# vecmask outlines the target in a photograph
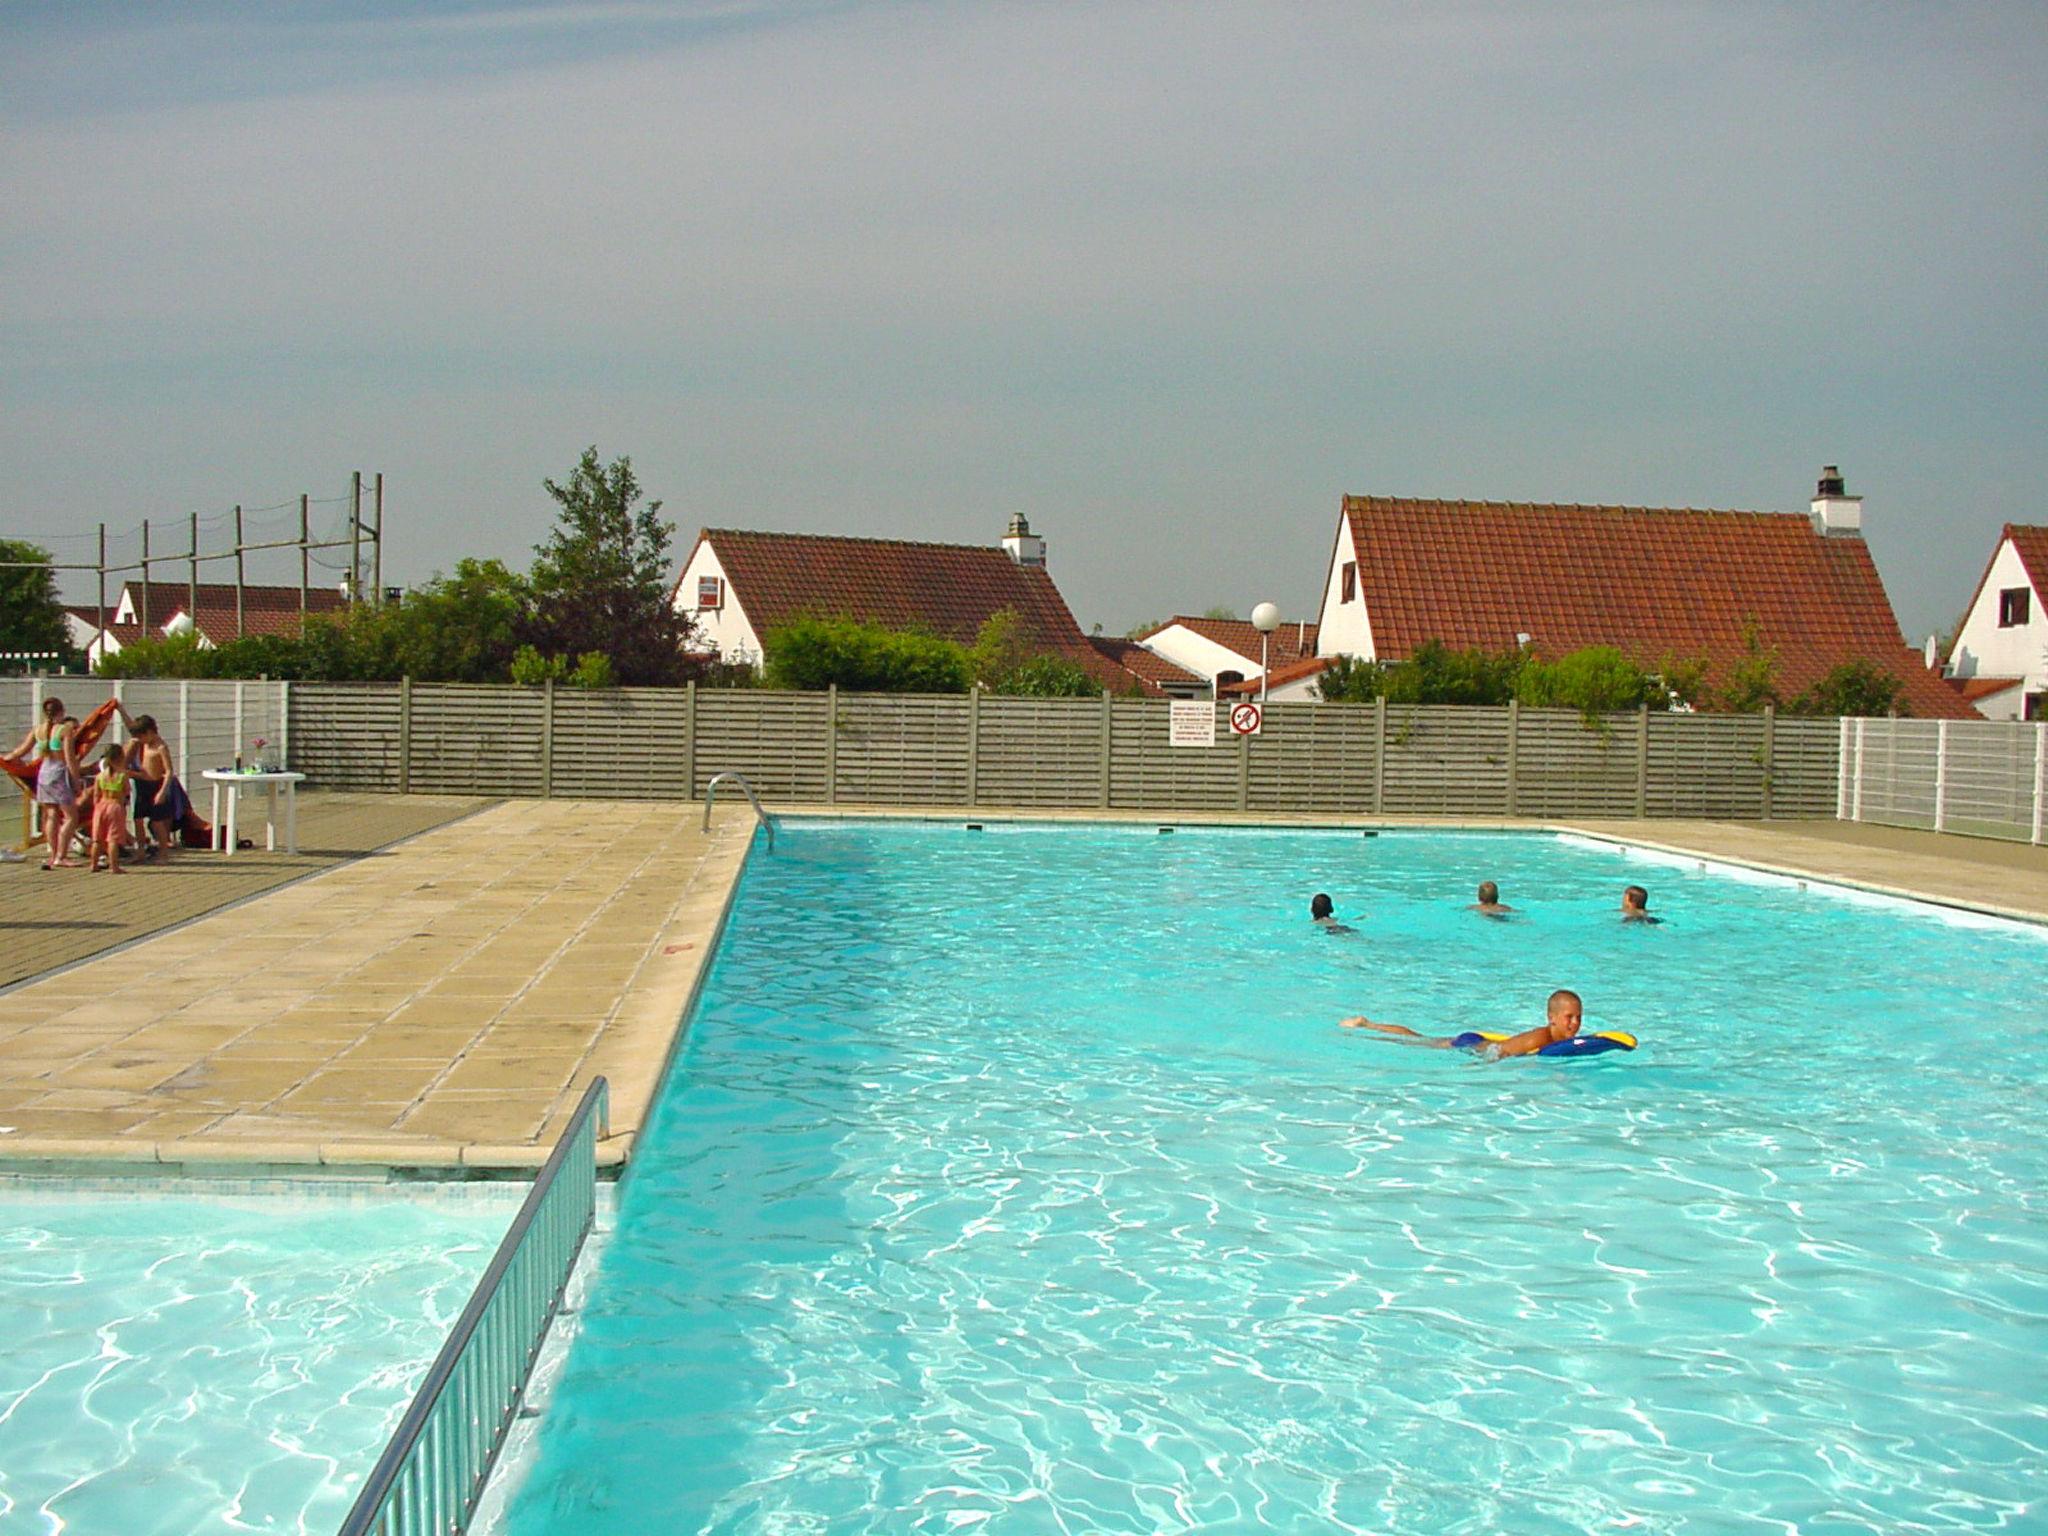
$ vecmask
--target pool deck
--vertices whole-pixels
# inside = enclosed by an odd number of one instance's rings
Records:
[[[549,800],[435,808],[395,797],[382,802],[383,824],[427,828],[367,856],[327,847],[325,867],[203,855],[130,881],[12,869],[0,883],[0,916],[18,941],[17,968],[43,957],[62,968],[8,989],[0,1009],[0,1169],[393,1175],[518,1172],[538,1165],[594,1075],[609,1078],[613,1111],[600,1162],[621,1167],[646,1121],[733,895],[754,827],[744,801],[721,805],[707,834],[696,804]],[[1655,821],[1527,822],[1357,818],[1365,826],[1546,826],[2048,922],[2048,849],[1844,824]],[[1039,813],[808,806],[777,812],[989,821],[1040,817]],[[149,897],[111,929],[48,929],[48,892],[78,888],[81,922]],[[1331,819],[1153,814],[1116,814],[1119,821],[1330,826]],[[119,947],[74,964],[93,939]],[[1079,810],[1049,819],[1099,821],[1104,813]],[[204,891],[231,892],[204,911]]]

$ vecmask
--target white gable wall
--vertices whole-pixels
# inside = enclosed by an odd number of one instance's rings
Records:
[[[1318,654],[1331,657],[1342,655],[1367,660],[1376,659],[1362,572],[1358,577],[1353,599],[1349,603],[1342,601],[1342,573],[1346,563],[1356,564],[1357,558],[1350,517],[1341,511],[1319,619]]]
[[[749,663],[759,668],[765,654],[761,638],[755,630],[710,541],[700,540],[684,569],[675,593],[675,608],[691,617],[698,630],[692,645],[699,649],[714,649],[725,661]],[[699,578],[716,576],[723,584],[723,603],[719,609],[697,609]]]
[[[1949,669],[1957,677],[2010,677],[2024,679],[2027,693],[2048,690],[2048,613],[2044,613],[2043,594],[2032,586],[2015,546],[2008,538],[2001,543],[1952,647]],[[2031,592],[2029,620],[2024,626],[1999,627],[2000,591],[2023,587]]]
[[[1247,657],[1177,622],[1141,639],[1139,643],[1156,654],[1212,683],[1223,671],[1234,671],[1247,678],[1258,677],[1261,671],[1257,656]]]

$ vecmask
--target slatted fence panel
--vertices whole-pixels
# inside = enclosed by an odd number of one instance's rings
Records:
[[[1372,705],[1279,703],[1268,706],[1261,735],[1250,743],[1249,806],[1253,810],[1329,814],[1368,814],[1373,810],[1376,710]]]
[[[697,703],[694,795],[699,798],[716,773],[741,772],[764,799],[817,803],[828,798],[826,734],[831,725],[827,694],[745,689],[699,689]]]
[[[1393,814],[1505,815],[1507,811],[1508,711],[1504,708],[1452,708],[1392,705],[1387,708],[1385,761],[1382,779],[1382,812]]]
[[[1602,716],[1600,728],[1591,727],[1577,711],[1521,710],[1516,748],[1517,785],[1516,808],[1520,816],[1597,817],[1630,817],[1636,813],[1638,777],[1638,715]]]
[[[977,800],[978,805],[1053,808],[1089,807],[1102,805],[1103,705],[1098,699],[1042,699],[984,696],[979,705]]]
[[[838,695],[834,746],[835,798],[852,802],[918,805],[962,805],[967,804],[969,700],[961,696],[842,694]]]
[[[1944,830],[2025,840],[2031,836],[2034,797],[2035,755],[2042,725],[2016,722],[1948,722],[1945,764],[1941,775]]]
[[[307,774],[309,783],[320,788],[390,792],[401,789],[400,752],[400,688],[397,684],[302,682],[289,685],[288,759],[290,767]]]
[[[552,795],[591,798],[690,800],[691,796],[689,694],[682,690],[648,688],[593,691],[559,688],[553,691],[549,784]]]
[[[1840,722],[1834,718],[1780,718],[1776,721],[1773,751],[1772,813],[1779,818],[1831,818],[1836,814],[1840,765]]]
[[[1861,768],[1861,819],[1908,827],[1930,828],[1934,825],[1938,732],[1934,722],[1872,719],[1861,723],[1864,739]]]
[[[447,684],[415,684],[411,692],[410,789],[417,793],[540,795],[543,789],[542,752],[544,702],[542,689],[532,687]]]
[[[1228,726],[1228,705],[1215,704],[1216,745],[1176,748],[1170,745],[1168,700],[1112,700],[1111,783],[1110,803],[1118,808],[1197,811],[1229,811],[1241,808],[1247,769],[1243,748]]]
[[[1647,816],[1734,819],[1761,817],[1764,811],[1765,721],[1757,715],[1693,715],[1654,713],[1648,716],[1649,732],[1644,810]]]

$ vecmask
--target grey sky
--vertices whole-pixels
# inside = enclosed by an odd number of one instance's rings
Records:
[[[550,520],[540,478],[565,472],[585,443],[628,454],[688,540],[700,523],[992,542],[1013,509],[1029,514],[1078,617],[1117,630],[1152,614],[1274,597],[1290,616],[1310,612],[1343,492],[1801,509],[1822,461],[1842,464],[1908,632],[1950,623],[2005,520],[2047,521],[2048,250],[2048,11],[2038,6],[1008,4],[0,6],[0,532],[45,537],[340,490],[353,467],[391,478],[389,580],[416,580],[470,552],[523,560]]]

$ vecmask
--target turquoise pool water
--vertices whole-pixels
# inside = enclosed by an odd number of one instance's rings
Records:
[[[2048,1140],[2042,1133],[2048,946],[2041,932],[1538,837],[786,826],[772,858],[755,854],[685,1049],[622,1197],[619,1219],[508,1523],[519,1536],[651,1531],[1141,1533],[1195,1529],[1444,1533],[2026,1531],[2048,1525]],[[1584,992],[1589,1024],[1637,1031],[1636,1054],[1490,1065],[1336,1029],[1356,1010],[1425,1027],[1524,1027],[1558,984]],[[1624,927],[1613,910],[1626,882],[1646,883],[1663,926]],[[1462,911],[1483,876],[1525,915],[1501,924]],[[1305,922],[1318,889],[1363,931],[1332,938]]]
[[[191,1536],[204,1532],[272,1532],[332,1536],[509,1223],[523,1189],[420,1195],[268,1194],[237,1197],[161,1189],[82,1193],[73,1185],[0,1182],[0,1534],[16,1536]]]

